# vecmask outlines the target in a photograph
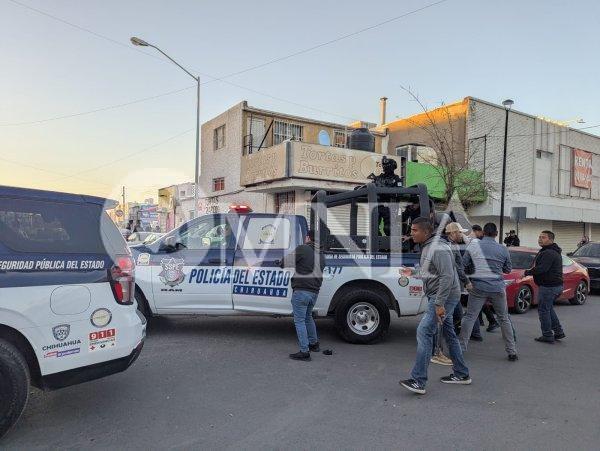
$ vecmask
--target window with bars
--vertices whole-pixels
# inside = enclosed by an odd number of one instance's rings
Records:
[[[342,148],[346,148],[346,146],[347,134],[345,130],[334,130],[334,139],[333,146]]]
[[[221,191],[225,190],[225,181],[224,177],[219,177],[221,178],[214,178],[213,181],[213,191]]]
[[[214,130],[214,150],[222,149],[225,145],[225,125],[222,125]]]
[[[294,190],[289,192],[277,193],[275,196],[275,213],[280,214],[295,214],[295,194]]]
[[[275,120],[273,126],[273,145],[276,145],[288,139],[300,141],[304,140],[303,139],[303,126],[282,121]]]

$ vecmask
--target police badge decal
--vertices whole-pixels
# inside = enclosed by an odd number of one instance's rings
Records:
[[[53,335],[55,339],[59,341],[63,341],[67,338],[68,338],[70,331],[70,325],[66,324],[62,324],[56,326],[52,328]]]
[[[185,274],[182,269],[184,265],[184,259],[166,258],[168,259],[162,259],[161,262],[162,271],[158,275],[161,281],[166,285],[173,287],[180,284],[185,278]]]

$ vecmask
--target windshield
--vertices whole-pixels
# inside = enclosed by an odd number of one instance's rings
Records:
[[[596,243],[588,244],[581,247],[574,252],[573,257],[591,257],[600,258],[600,244]]]
[[[527,269],[532,267],[535,257],[535,253],[513,251],[509,251],[513,269]]]

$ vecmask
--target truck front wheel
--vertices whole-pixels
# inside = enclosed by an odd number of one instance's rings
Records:
[[[4,436],[7,432],[16,422],[24,409],[28,399],[30,378],[29,370],[26,361],[20,352],[10,343],[4,340],[0,339],[0,438]]]
[[[341,337],[348,342],[358,344],[369,344],[381,340],[386,334],[389,328],[390,318],[390,313],[389,308],[381,295],[373,291],[356,289],[346,293],[340,303],[335,310],[335,316],[336,328]]]

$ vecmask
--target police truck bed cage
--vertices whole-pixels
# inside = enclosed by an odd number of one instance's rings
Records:
[[[346,250],[352,248],[371,253],[393,251],[402,249],[402,225],[398,223],[399,202],[406,201],[418,197],[421,217],[430,218],[430,214],[433,210],[433,204],[428,195],[427,187],[423,184],[419,184],[409,187],[383,187],[370,182],[352,191],[333,194],[328,194],[322,190],[318,191],[311,199],[311,227],[315,232],[315,237],[322,250],[326,251],[336,249]],[[327,208],[350,204],[350,224],[349,237],[331,236],[327,224]],[[357,235],[358,204],[365,204],[369,204],[370,225],[368,237]],[[390,226],[390,236],[379,236],[379,224],[382,208],[389,208]]]

